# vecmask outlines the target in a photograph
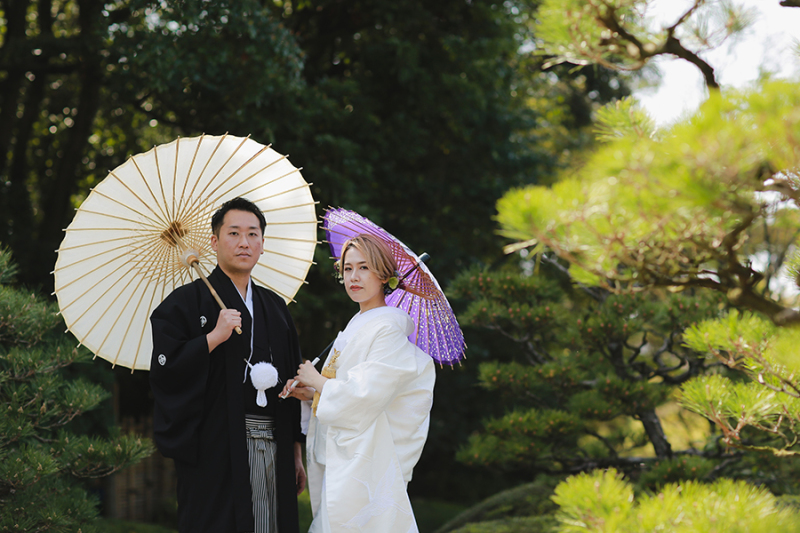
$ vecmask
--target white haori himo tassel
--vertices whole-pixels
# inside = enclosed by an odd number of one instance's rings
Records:
[[[261,362],[253,365],[248,362],[250,369],[251,381],[257,392],[256,402],[259,407],[264,407],[268,404],[266,396],[265,390],[273,387],[278,383],[279,377],[277,369],[271,363]]]

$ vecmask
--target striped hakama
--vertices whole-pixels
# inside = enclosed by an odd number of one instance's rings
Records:
[[[255,533],[278,533],[277,508],[277,493],[275,469],[277,446],[274,436],[275,423],[273,418],[247,415],[245,419],[253,505],[253,511],[255,523]]]

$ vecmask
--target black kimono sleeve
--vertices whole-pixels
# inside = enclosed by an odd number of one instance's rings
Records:
[[[301,352],[299,346],[299,341],[296,328],[294,324],[291,315],[284,306],[284,311],[288,325],[287,332],[288,337],[289,353],[295,372],[302,362]],[[292,426],[293,442],[306,443],[306,435],[302,432],[300,410],[300,402],[296,401],[292,403]]]
[[[153,335],[153,349],[150,372],[150,382],[155,401],[154,422],[154,433],[156,444],[164,456],[192,464],[198,460],[198,429],[202,419],[210,364],[210,359],[206,337],[199,324],[199,298],[196,290],[191,284],[175,290],[155,310],[150,317]]]

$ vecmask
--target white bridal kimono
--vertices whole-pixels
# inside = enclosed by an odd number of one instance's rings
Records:
[[[415,325],[404,311],[388,306],[357,314],[335,341],[325,364],[335,359],[336,378],[327,380],[320,396],[315,416],[311,417],[307,446],[309,488],[314,520],[308,533],[323,533],[343,531],[363,531],[387,533],[406,533],[418,531],[406,490],[412,471],[420,456],[428,433],[435,377],[433,360],[407,339]]]

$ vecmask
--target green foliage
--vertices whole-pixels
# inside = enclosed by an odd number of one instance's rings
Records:
[[[681,386],[680,405],[708,419],[719,432],[719,444],[742,451],[726,452],[710,441],[697,456],[663,457],[632,476],[643,487],[659,492],[633,500],[633,488],[611,473],[570,478],[557,494],[563,531],[633,531],[666,529],[671,531],[790,530],[788,519],[768,492],[724,478],[709,487],[692,481],[722,474],[762,483],[779,491],[796,491],[793,467],[745,452],[768,452],[777,458],[796,455],[800,390],[797,380],[798,313],[770,291],[769,279],[776,276],[786,252],[796,241],[797,182],[793,173],[798,163],[794,140],[800,127],[796,98],[796,85],[783,82],[764,85],[759,91],[713,95],[696,116],[654,136],[619,127],[583,167],[550,188],[532,187],[511,192],[497,204],[504,235],[554,251],[560,260],[569,262],[575,280],[617,292],[622,312],[583,317],[577,325],[583,344],[599,354],[609,341],[625,345],[645,328],[648,336],[683,347],[691,356],[676,362],[673,347],[663,356],[676,363],[661,378]],[[627,385],[619,363],[605,373],[596,365],[597,384],[610,379],[611,395],[598,388],[574,396],[568,408],[586,418],[592,415],[591,407],[626,413],[608,398],[620,397],[619,385]],[[735,504],[737,496],[758,502],[761,520],[748,522]],[[760,273],[750,259],[756,254],[768,254],[769,262]],[[647,361],[661,370],[671,367],[661,355]],[[675,334],[656,336],[655,324]],[[745,311],[726,310],[724,301]],[[596,432],[613,448],[614,440]],[[684,300],[688,291],[697,301]]]
[[[473,267],[457,277],[450,286],[450,293],[455,297],[469,301],[468,307],[460,316],[462,324],[486,327],[503,332],[515,339],[528,338],[531,334],[538,335],[553,331],[566,324],[566,317],[558,304],[564,297],[563,291],[556,285],[539,276],[523,276],[513,271],[492,273],[477,267]],[[553,341],[552,337],[539,337],[539,343],[548,344]]]
[[[667,54],[679,57],[696,65],[704,75],[708,86],[714,88],[718,86],[713,70],[699,54],[719,47],[725,40],[741,33],[753,20],[755,14],[731,2],[708,2],[698,0],[684,6],[684,11],[669,27],[655,26],[648,18],[648,9],[655,4],[655,0],[546,0],[542,4],[538,35],[543,39],[538,51],[541,55],[554,56],[551,63],[566,62],[581,65],[596,64],[625,71],[642,69],[654,57]]]
[[[511,267],[494,271],[473,268],[460,275],[453,284],[451,295],[470,302],[460,318],[463,324],[484,328],[511,340],[511,350],[497,354],[493,360],[480,363],[478,376],[480,385],[509,406],[505,415],[485,420],[483,432],[473,434],[459,452],[458,459],[469,465],[499,466],[508,469],[570,471],[596,464],[618,464],[628,470],[647,470],[646,461],[628,461],[625,455],[649,442],[662,460],[673,453],[654,410],[670,401],[676,385],[704,371],[708,364],[701,353],[680,343],[684,331],[696,321],[720,315],[720,300],[715,295],[626,293],[617,295],[604,293],[601,289],[570,290],[548,259],[537,276]],[[636,436],[637,419],[645,431]]]
[[[627,97],[616,101],[601,108],[597,111],[594,132],[598,140],[607,142],[626,137],[653,137],[655,133],[655,122],[634,98]]]
[[[210,4],[195,2],[156,2],[142,0],[131,3],[131,17],[112,33],[117,63],[113,69],[123,87],[135,91],[126,98],[142,100],[150,114],[178,124],[185,131],[229,132],[242,135],[249,133],[246,123],[256,114],[263,114],[261,120],[275,128],[295,104],[296,95],[304,89],[302,77],[302,53],[294,36],[262,3],[254,0],[221,1]],[[214,114],[205,115],[202,110],[216,109]],[[274,140],[264,137],[263,143]]]
[[[687,332],[686,343],[695,349],[708,351],[729,367],[744,371],[751,377],[780,391],[794,395],[798,394],[795,371],[800,365],[800,358],[797,349],[800,333],[796,328],[780,328],[756,314],[733,312],[723,319],[700,322]]]
[[[581,474],[571,477],[556,487],[553,499],[560,508],[556,515],[560,522],[568,526],[562,529],[569,532],[572,525],[574,531],[596,529],[602,531],[619,531],[633,508],[634,504],[634,489],[622,479],[613,468],[606,471],[597,471],[590,474]]]
[[[570,1],[544,1],[540,11],[539,35],[543,42],[542,54],[555,56],[557,60],[584,65],[604,61],[628,69],[641,67],[642,51],[634,45],[626,46],[625,41],[635,42],[645,40],[647,34],[640,8],[644,2],[640,0],[619,0],[603,1],[568,0]],[[621,37],[618,30],[623,25],[630,38]]]
[[[693,286],[708,287],[728,295],[734,303],[756,305],[772,317],[781,312],[781,307],[771,306],[753,288],[764,277],[750,267],[750,259],[741,252],[749,230],[775,212],[790,208],[800,197],[790,176],[779,173],[783,169],[791,170],[800,163],[793,141],[800,126],[800,102],[796,85],[785,82],[770,82],[757,91],[713,94],[694,118],[663,133],[659,139],[626,137],[600,147],[582,169],[549,188],[532,186],[511,191],[497,203],[503,233],[513,239],[542,243],[585,273],[580,281],[600,283],[614,290],[662,286],[679,289]],[[777,194],[767,195],[755,193],[774,190]]]
[[[627,95],[627,89],[605,70],[554,68],[544,73],[541,59],[520,50],[521,43],[532,41],[532,22],[539,2],[520,0],[512,2],[443,0],[434,4],[417,0],[365,0],[343,3],[316,0],[300,2],[135,0],[128,2],[55,4],[49,16],[30,0],[5,13],[9,31],[0,35],[0,55],[5,58],[0,106],[0,183],[0,234],[21,261],[25,283],[47,284],[56,249],[75,206],[98,181],[128,157],[179,136],[231,133],[271,144],[303,168],[321,205],[341,205],[358,210],[396,233],[418,236],[412,247],[436,251],[439,276],[450,276],[476,258],[495,254],[491,219],[494,201],[511,186],[547,179],[591,139],[588,130],[594,108],[614,95]]]
[[[710,376],[687,383],[683,387],[681,402],[689,409],[706,417],[717,425],[723,433],[725,443],[738,448],[771,450],[780,455],[792,455],[798,452],[791,450],[797,443],[797,426],[800,421],[800,394],[797,370],[800,366],[797,349],[800,333],[796,328],[780,328],[758,315],[733,311],[724,319],[701,322],[687,332],[686,343],[695,349],[707,351],[729,367],[740,371],[753,381],[732,381],[720,375]]]
[[[701,481],[705,479],[712,473],[717,462],[703,457],[693,456],[681,456],[666,460],[660,460],[650,465],[649,469],[643,472],[637,481],[637,487],[649,490],[656,490],[669,483],[679,483],[685,480],[692,480]]]
[[[776,464],[780,457],[796,454],[799,388],[796,380],[799,313],[786,302],[773,283],[798,237],[796,208],[800,207],[797,140],[800,127],[797,83],[767,82],[752,90],[719,94],[713,68],[698,55],[743,29],[752,16],[730,2],[693,2],[672,26],[652,31],[645,16],[651,1],[597,0],[558,2],[545,1],[542,5],[539,52],[560,61],[631,70],[642,69],[655,55],[673,54],[698,66],[712,94],[694,117],[655,134],[632,100],[602,110],[598,133],[606,143],[551,187],[531,186],[510,191],[497,203],[502,235],[520,242],[506,250],[535,246],[534,254],[553,252],[583,288],[599,286],[619,295],[646,294],[645,302],[665,288],[674,293],[709,289],[744,311],[725,313],[725,306],[710,299],[707,317],[683,305],[667,339],[692,353],[670,368],[690,370],[670,374],[661,354],[648,361],[665,383],[682,384],[681,405],[709,419],[721,433],[720,442],[741,450],[773,452],[774,456],[727,451],[724,462],[714,441],[684,457],[660,460],[633,477],[652,492],[635,496],[633,487],[613,470],[573,476],[555,490],[561,531],[791,531],[796,529],[796,509],[778,503],[766,489],[723,478],[709,485],[693,481],[727,473],[784,490],[796,490],[791,463]],[[595,351],[608,339],[620,339],[619,324],[606,319],[578,326]],[[592,404],[605,409],[604,397],[585,392],[572,402],[584,414]],[[644,306],[622,317],[633,316],[656,322]],[[626,368],[618,358],[613,373],[624,380]],[[797,279],[797,257],[789,261],[789,275]],[[647,436],[657,445],[651,425]],[[641,364],[627,365],[642,373]]]
[[[5,345],[32,346],[42,341],[44,336],[49,332],[59,323],[59,319],[54,313],[52,307],[40,301],[34,294],[12,288],[9,284],[11,279],[0,284],[0,344]],[[10,253],[1,251],[0,256],[10,257]],[[4,265],[0,265],[0,269],[4,269]],[[6,274],[5,278],[12,278]]]
[[[695,379],[685,384],[682,389],[681,403],[689,409],[709,419],[722,430],[726,444],[747,449],[771,450],[780,455],[790,455],[798,453],[787,450],[797,443],[797,425],[800,420],[800,400],[769,389],[756,382],[735,382],[718,375],[713,375]],[[748,427],[762,432],[761,441],[766,437],[767,443],[777,447],[760,447],[752,444],[754,436],[744,432]]]
[[[800,510],[800,496],[783,496],[778,498],[778,503],[780,506],[792,508],[796,511]]]
[[[431,252],[434,270],[443,287],[454,274],[477,260],[494,261],[499,256],[494,231],[494,203],[510,186],[547,182],[591,143],[591,115],[601,103],[629,92],[614,73],[601,69],[543,68],[543,61],[520,46],[533,41],[537,1],[387,0],[326,1],[155,1],[54,3],[49,10],[30,0],[17,2],[5,12],[0,39],[0,184],[0,236],[15,250],[23,283],[47,287],[63,229],[88,190],[128,157],[179,136],[230,133],[269,143],[303,169],[321,206],[338,205],[357,210],[402,238],[415,250]],[[433,471],[452,459],[452,448],[462,441],[486,406],[462,401],[473,392],[468,368],[439,382],[434,424],[417,476],[431,475],[417,486],[434,496],[464,469],[455,466],[447,477]],[[305,354],[317,354],[346,322],[348,300],[331,278],[327,252],[321,245],[309,277],[309,291],[292,310]],[[461,490],[488,491],[492,484],[455,483]]]
[[[469,465],[477,463],[488,464],[500,464],[509,467],[531,467],[541,455],[558,457],[565,451],[574,449],[581,427],[580,421],[576,415],[555,410],[541,411],[532,409],[524,411],[514,411],[499,419],[488,421],[485,425],[485,433],[478,435],[472,435],[466,448],[460,449],[457,458]]]
[[[667,531],[676,532],[787,532],[794,531],[799,516],[796,510],[778,504],[776,498],[765,489],[753,486],[741,481],[722,479],[710,484],[688,481],[664,485],[656,493],[634,496],[634,490],[614,469],[572,476],[556,488],[554,499],[560,508],[556,515],[560,522],[559,531],[564,533],[582,531],[613,532]]]
[[[740,313],[733,311],[723,320],[704,321],[694,325],[686,332],[685,341],[687,345],[698,351],[709,351],[717,353],[728,352],[729,366],[737,366],[737,362],[741,361],[749,355],[753,356],[762,353],[768,341],[776,332],[777,328],[771,323],[759,316],[751,313]]]
[[[513,488],[504,490],[475,505],[457,516],[435,531],[436,533],[512,531],[548,531],[555,526],[555,520],[550,515],[556,508],[551,498],[553,490],[559,480],[541,477],[536,482],[523,484]],[[533,529],[523,529],[525,527]]]
[[[36,480],[36,484],[15,485],[10,496],[3,498],[3,515],[0,521],[0,531],[35,531],[72,532],[77,530],[86,531],[95,531],[90,522],[97,514],[97,499],[89,496],[86,491],[63,479],[52,475]]]
[[[520,352],[511,363],[505,355],[481,366],[481,385],[506,396],[515,406],[512,413],[485,424],[486,434],[473,436],[459,456],[463,461],[533,468],[580,468],[588,463],[574,457],[592,456],[595,465],[617,465],[651,488],[688,479],[703,479],[723,467],[735,475],[759,477],[744,467],[751,460],[731,455],[723,464],[724,451],[710,444],[696,457],[669,458],[672,450],[653,411],[670,398],[674,385],[683,384],[682,405],[710,419],[721,431],[722,443],[748,450],[775,450],[781,454],[794,454],[796,414],[794,374],[791,370],[797,343],[795,329],[782,330],[754,315],[725,314],[725,301],[775,313],[770,318],[793,315],[755,285],[765,279],[752,270],[748,254],[761,249],[756,241],[745,246],[747,234],[755,233],[763,244],[771,242],[773,233],[755,231],[756,222],[790,221],[794,191],[779,183],[782,196],[757,194],[790,177],[763,169],[791,168],[793,125],[777,116],[795,116],[794,99],[782,96],[789,86],[777,84],[758,94],[731,95],[709,101],[696,119],[653,137],[625,123],[623,106],[606,113],[606,141],[581,168],[550,188],[533,187],[511,192],[497,204],[504,235],[555,252],[582,289],[542,291],[547,281],[518,283],[522,296],[505,272],[468,272],[454,287],[475,299],[464,315],[465,321],[499,331],[520,344]],[[532,428],[527,416],[545,419],[553,407],[580,418],[575,430],[585,437],[559,443],[545,454],[523,453],[525,443],[534,451],[541,445],[531,437],[523,438]],[[639,418],[660,460],[636,468],[623,459],[630,451],[621,417]],[[702,375],[721,363],[744,371],[762,384],[733,382],[720,375]],[[608,480],[612,509],[627,499],[613,480]],[[548,320],[541,330],[521,320],[521,316]],[[788,247],[796,237],[778,227],[788,235],[778,240]],[[539,248],[533,252],[556,265],[555,260]],[[724,154],[732,142],[744,150]],[[755,136],[764,144],[748,152]],[[538,410],[523,411],[524,403],[534,403]],[[606,524],[609,531],[622,527],[623,522]],[[733,131],[751,122],[747,134]],[[726,149],[719,139],[720,119]],[[618,292],[607,296],[598,286]],[[769,134],[756,129],[768,123]]]
[[[39,297],[4,283],[0,289],[0,307],[3,316],[0,332],[0,398],[3,412],[0,421],[0,531],[74,531],[80,526],[85,532],[97,514],[97,503],[81,486],[80,479],[106,476],[136,462],[152,453],[152,444],[137,437],[114,434],[107,436],[74,434],[73,419],[99,407],[111,395],[100,386],[85,379],[69,379],[65,372],[66,367],[89,359],[88,351],[68,346],[70,342],[58,329],[63,327],[52,304],[44,303]],[[10,267],[8,252],[0,251],[0,279],[9,280],[8,272],[1,269]]]
[[[18,270],[18,268],[16,264],[12,262],[11,254],[5,247],[0,250],[0,286],[4,286],[11,283],[15,280]],[[2,328],[5,329],[6,325]]]
[[[790,256],[786,262],[786,277],[790,280],[794,282],[795,284],[800,285],[800,251],[796,251]]]

